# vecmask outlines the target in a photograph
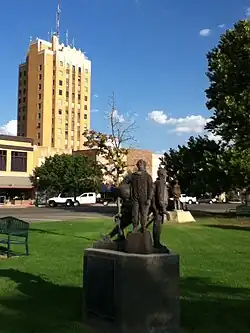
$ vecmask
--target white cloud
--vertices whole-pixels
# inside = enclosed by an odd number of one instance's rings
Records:
[[[250,7],[246,8],[245,14],[247,18],[248,17],[249,19],[250,15]]]
[[[92,114],[93,113],[95,113],[99,112],[99,109],[91,109]]]
[[[161,110],[155,110],[153,111],[148,114],[149,118],[150,119],[155,122],[159,124],[166,124],[168,120],[168,118],[166,114]]]
[[[11,120],[9,121],[5,124],[1,126],[0,127],[0,134],[9,135],[11,135],[16,136],[17,134],[17,120]]]
[[[211,33],[211,29],[205,28],[207,29],[204,29],[200,30],[199,35],[200,33],[200,36],[206,37],[210,35]]]
[[[217,26],[219,27],[217,28],[221,28],[221,29],[225,28],[225,24],[221,24]]]
[[[125,119],[123,115],[118,112],[118,110],[114,110],[113,113],[113,115],[114,119],[120,123],[126,122],[125,121]]]
[[[96,94],[93,94],[94,99],[95,98],[96,98],[100,97]]]
[[[178,118],[170,117],[161,110],[157,110],[150,112],[148,115],[149,119],[159,124],[174,126],[174,127],[173,131],[177,133],[201,133],[204,131],[204,127],[207,122],[208,122],[208,118],[206,118],[200,115],[194,115]]]

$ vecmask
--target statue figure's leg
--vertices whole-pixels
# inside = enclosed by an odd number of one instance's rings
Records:
[[[155,215],[153,226],[153,238],[154,246],[155,248],[159,248],[161,246],[160,239],[161,234],[162,220],[162,216],[161,216],[158,211]]]
[[[132,213],[132,218],[133,228],[135,232],[138,231],[139,217],[140,210],[140,206],[138,200],[134,200],[133,202]]]
[[[140,208],[141,220],[140,219],[141,225],[141,229],[143,233],[146,229],[146,228],[148,217],[149,206],[144,203],[145,202],[141,202],[140,204]]]
[[[174,209],[177,210],[178,209],[177,204],[177,202],[175,198],[174,201]]]
[[[178,210],[181,210],[181,204],[179,198],[177,202],[178,208]]]

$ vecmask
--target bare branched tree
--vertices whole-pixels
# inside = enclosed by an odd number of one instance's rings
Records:
[[[104,175],[108,182],[111,182],[113,185],[118,186],[127,169],[127,159],[128,149],[134,145],[136,141],[133,132],[136,128],[136,124],[134,120],[126,120],[124,116],[118,112],[116,105],[114,93],[113,93],[109,103],[111,111],[106,115],[109,122],[110,134],[106,134],[92,130],[83,132],[86,139],[84,145],[91,149],[97,149],[97,154],[102,158],[99,158],[99,164],[100,164]]]

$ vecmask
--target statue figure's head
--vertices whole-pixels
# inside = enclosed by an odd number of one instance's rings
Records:
[[[142,159],[141,159],[137,161],[136,165],[139,171],[146,171],[146,162]]]
[[[159,168],[157,172],[158,177],[161,179],[165,179],[166,182],[167,174],[167,173],[165,169],[163,168]]]
[[[178,185],[179,183],[177,178],[175,181],[175,185]]]

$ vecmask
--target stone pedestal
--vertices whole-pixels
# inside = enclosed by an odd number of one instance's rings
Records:
[[[190,211],[177,210],[175,211],[169,211],[168,214],[168,221],[171,222],[180,223],[184,223],[195,222],[195,220]]]
[[[84,289],[84,303],[83,310],[85,323],[93,328],[98,333],[180,333],[180,327],[179,278],[179,256],[175,254],[133,254],[103,249],[90,248],[85,250],[84,255],[84,278],[83,283]]]

